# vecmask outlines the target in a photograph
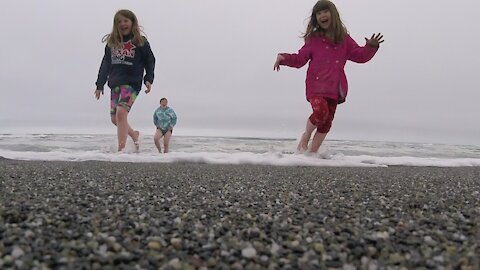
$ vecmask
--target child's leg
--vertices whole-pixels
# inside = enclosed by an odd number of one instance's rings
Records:
[[[139,132],[133,130],[130,126],[128,122],[128,114],[138,94],[131,86],[127,85],[123,85],[119,87],[119,94],[117,110],[116,116],[117,124],[117,134],[119,142],[119,151],[125,148],[126,144],[127,135],[131,136],[135,144],[136,150],[139,151],[139,146],[138,142]]]
[[[161,131],[157,127],[154,137],[154,142],[159,152],[160,153],[161,153],[161,149],[160,140],[163,135]]]
[[[172,134],[172,132],[171,131],[167,131],[165,135],[164,136],[164,153],[168,153],[169,151],[169,144]]]
[[[137,143],[139,138],[140,133],[138,132],[140,131],[134,130],[129,126],[128,127],[128,134],[132,139],[134,143]]]
[[[316,132],[316,133],[313,138],[311,146],[310,152],[315,153],[317,152],[324,140],[327,134],[328,133],[324,133]]]
[[[304,133],[302,136],[297,149],[300,151],[306,151],[308,147],[308,143],[311,137],[312,132],[320,125],[325,121],[328,116],[328,106],[327,102],[324,98],[320,97],[313,97],[308,100],[310,102],[313,112],[310,116],[307,122],[306,128]]]
[[[128,134],[132,139],[135,142],[137,142],[139,137],[139,131],[133,130],[129,125],[128,128]],[[117,114],[111,116],[111,120],[114,125],[117,126],[117,122],[116,115]],[[116,113],[116,109],[115,112]]]
[[[325,100],[325,108],[323,109],[321,122],[319,120],[317,127],[317,131],[313,139],[310,150],[311,153],[316,153],[319,149],[324,140],[331,128],[334,116],[336,110],[337,102],[334,100],[327,99],[329,100]]]
[[[117,125],[116,112],[116,108],[115,110],[115,114],[111,115],[111,121],[116,127]]]
[[[311,123],[310,119],[307,119],[307,122],[305,131],[302,135],[298,146],[297,149],[299,151],[306,151],[308,146],[308,143],[311,137],[312,132],[315,130],[316,126]]]
[[[116,114],[117,122],[117,129],[118,147],[118,151],[122,151],[125,147],[128,133],[128,126],[129,128],[127,117],[128,119],[128,111],[124,108],[118,105]]]

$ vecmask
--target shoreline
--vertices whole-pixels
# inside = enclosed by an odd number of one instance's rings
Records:
[[[480,167],[456,167],[452,168],[393,166],[383,168],[271,166],[267,165],[222,165],[191,163],[133,163],[86,161],[79,162],[59,161],[21,161],[0,158],[0,267],[97,268],[150,268],[197,269],[203,267],[223,269],[314,268],[367,269],[371,267],[415,268],[462,267],[469,269],[479,269],[480,239]]]

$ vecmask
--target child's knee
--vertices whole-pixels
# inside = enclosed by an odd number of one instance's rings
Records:
[[[310,122],[315,126],[317,126],[324,125],[328,118],[328,112],[326,115],[324,112],[318,111],[314,111],[309,118]]]
[[[318,127],[317,128],[317,132],[320,133],[325,134],[329,132],[331,128],[332,124],[332,122],[327,122],[329,123],[325,123],[325,124]]]
[[[329,114],[319,114],[313,113],[310,117],[309,119],[312,124],[317,127],[317,132],[322,133],[328,133],[330,130],[332,125],[333,119]]]

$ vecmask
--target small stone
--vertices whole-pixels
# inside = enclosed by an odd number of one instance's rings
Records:
[[[394,254],[390,254],[389,258],[392,263],[396,264],[400,264],[405,261],[405,259],[401,254],[397,253],[392,253]]]
[[[182,265],[181,261],[177,258],[173,258],[175,259],[170,260],[168,264],[170,266],[177,270],[181,269]]]
[[[258,238],[260,235],[260,230],[256,227],[252,227],[247,230],[248,237],[251,238]]]
[[[374,261],[371,261],[368,266],[368,270],[378,270],[379,268],[378,264]]]
[[[171,245],[176,249],[177,249],[177,250],[182,248],[182,239],[178,238],[172,238],[170,241]]]
[[[247,247],[242,250],[242,256],[246,258],[252,258],[256,257],[256,253],[257,253],[255,249],[256,248],[251,247]]]
[[[368,246],[367,251],[367,255],[370,257],[374,257],[372,256],[376,255],[377,251],[376,247],[370,246]]]
[[[174,219],[174,223],[177,225],[181,224],[182,221],[180,217],[178,217]]]
[[[313,246],[313,248],[317,253],[322,254],[325,252],[325,249],[323,244],[319,243],[314,243]]]
[[[420,250],[423,256],[429,258],[431,257],[432,253],[432,249],[430,247],[426,246],[422,246]]]
[[[431,246],[436,246],[437,244],[438,243],[429,236],[425,236],[424,239],[425,243],[426,243]]]
[[[327,260],[326,263],[327,268],[338,268],[342,267],[343,263],[341,261],[337,260]]]
[[[458,241],[459,242],[463,242],[467,240],[467,239],[463,234],[459,233],[454,233],[453,236],[454,240]]]
[[[122,248],[122,246],[118,243],[116,242],[112,244],[112,249],[116,252],[120,252]]]
[[[203,261],[196,255],[192,257],[190,263],[191,261],[191,265],[196,268],[201,268],[203,265]]]
[[[357,269],[354,265],[350,264],[347,264],[343,265],[343,266],[342,270],[357,270]]]
[[[33,238],[34,237],[34,233],[30,230],[25,231],[25,234],[24,234],[26,238]]]
[[[273,256],[277,256],[280,249],[280,247],[277,243],[273,242],[271,247],[270,251]]]
[[[101,245],[99,248],[99,252],[100,254],[104,254],[105,255],[108,249],[108,247],[104,244],[105,245]]]
[[[362,269],[366,269],[368,264],[370,260],[365,256],[363,256],[360,261],[361,263],[361,267]]]
[[[11,256],[16,259],[17,258],[18,258],[24,255],[25,254],[23,250],[19,247],[18,246],[14,246],[14,247],[11,253]]]
[[[389,233],[384,231],[385,232],[376,232],[375,235],[374,233],[372,237],[375,239],[388,239],[389,237]]]
[[[195,270],[196,268],[190,264],[188,263],[183,263],[182,268],[180,269],[185,270]]]
[[[8,255],[4,256],[3,259],[4,265],[7,265],[8,266],[12,264],[14,260],[14,258],[12,256]]]
[[[23,267],[24,263],[24,262],[20,260],[16,260],[15,263],[15,265],[17,269],[21,269]]]
[[[231,265],[231,269],[238,270],[242,270],[244,269],[243,265],[239,262],[235,262],[235,263]]]
[[[207,262],[207,266],[211,268],[215,267],[217,264],[217,260],[215,258],[211,257],[212,258],[209,258]]]
[[[93,250],[96,249],[97,249],[98,245],[98,242],[94,241],[90,241],[88,242],[87,243],[87,247]]]
[[[148,247],[151,249],[155,250],[159,250],[161,249],[161,245],[160,243],[155,241],[152,241],[148,243]]]
[[[454,256],[457,252],[457,248],[454,246],[447,246],[446,249],[447,254],[450,256]]]

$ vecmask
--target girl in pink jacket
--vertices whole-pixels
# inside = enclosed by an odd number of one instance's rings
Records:
[[[317,129],[311,145],[310,152],[316,153],[325,138],[331,127],[337,105],[344,102],[348,93],[348,86],[344,68],[347,60],[359,63],[366,63],[374,56],[383,40],[382,34],[372,35],[370,39],[366,38],[366,45],[361,47],[351,38],[341,20],[335,5],[328,0],[319,0],[312,9],[311,18],[304,35],[305,45],[295,54],[279,53],[274,66],[274,70],[280,71],[280,65],[298,68],[302,67],[309,62],[306,79],[306,97],[312,108],[313,112],[307,120],[306,130],[301,137],[297,150],[306,151],[312,132]]]

